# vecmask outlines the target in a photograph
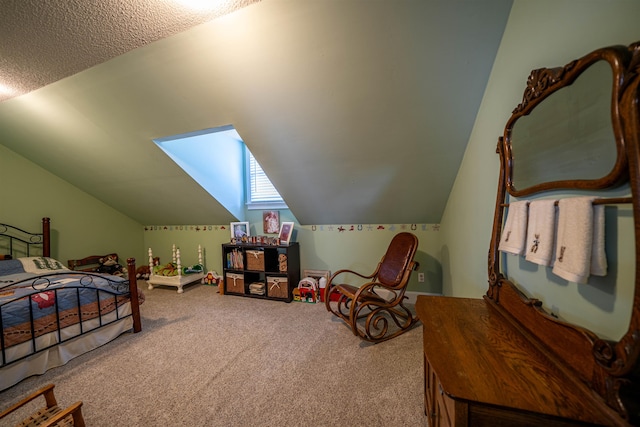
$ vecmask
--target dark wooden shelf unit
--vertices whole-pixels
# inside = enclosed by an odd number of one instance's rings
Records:
[[[222,244],[223,285],[225,294],[264,299],[277,300],[292,302],[292,291],[297,285],[300,279],[300,255],[298,242],[294,242],[286,245],[234,244]],[[261,296],[250,292],[251,283],[262,283],[265,287],[265,294]],[[286,256],[286,271],[281,271],[281,256]],[[261,260],[258,266],[249,263],[250,257]],[[277,289],[272,288],[275,280],[283,288]],[[234,266],[233,258],[239,259]]]

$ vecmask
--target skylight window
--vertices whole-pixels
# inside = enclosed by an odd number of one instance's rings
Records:
[[[153,141],[179,166],[193,179],[239,220],[244,217],[244,209],[266,209],[287,208],[284,202],[233,126],[230,125],[157,139]]]

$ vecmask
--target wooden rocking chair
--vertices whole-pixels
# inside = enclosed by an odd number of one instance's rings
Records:
[[[58,405],[53,392],[54,384],[49,384],[4,411],[0,415],[0,425],[4,425],[2,419],[6,417],[10,414],[22,408],[27,404],[40,396],[43,396],[47,405],[25,418],[21,423],[16,425],[20,427],[41,426],[66,426],[85,427],[85,423],[81,410],[82,402],[77,402],[65,409],[61,409]]]
[[[324,299],[327,310],[344,320],[350,327],[353,333],[367,341],[377,343],[393,338],[409,330],[418,320],[404,305],[405,291],[412,271],[418,268],[419,264],[413,260],[418,246],[418,238],[411,233],[403,232],[395,235],[373,274],[367,276],[351,270],[345,269],[335,272],[330,278],[325,289]],[[348,284],[335,284],[335,278],[345,273],[349,273],[370,280],[359,287]],[[389,320],[393,321],[395,327],[389,327]]]

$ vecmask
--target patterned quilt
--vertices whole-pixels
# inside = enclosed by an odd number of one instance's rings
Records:
[[[100,317],[112,312],[129,300],[129,286],[127,281],[120,277],[79,272],[63,269],[48,269],[39,273],[25,272],[13,272],[8,275],[0,276],[0,324],[2,331],[0,343],[2,349],[18,344],[71,325]]]

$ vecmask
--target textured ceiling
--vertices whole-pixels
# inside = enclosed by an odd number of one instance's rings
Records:
[[[207,6],[199,9],[187,7],[178,0],[0,0],[0,102],[9,98],[30,92],[149,43],[175,34],[202,23],[242,8],[260,0],[217,0],[199,1]],[[3,93],[2,86],[9,90]]]

